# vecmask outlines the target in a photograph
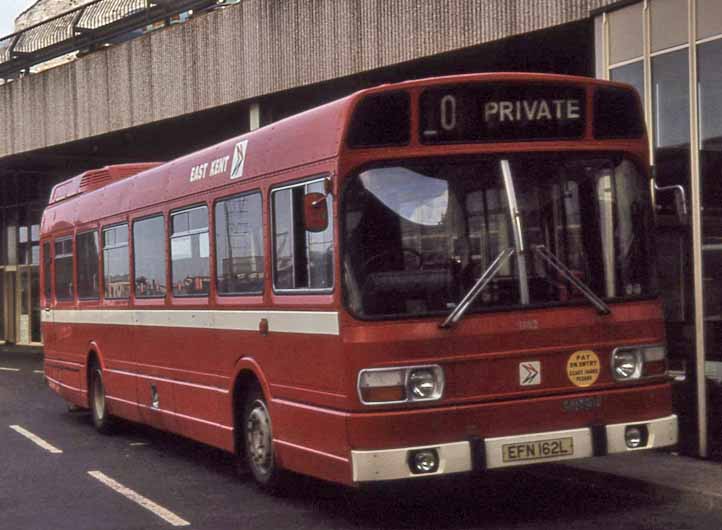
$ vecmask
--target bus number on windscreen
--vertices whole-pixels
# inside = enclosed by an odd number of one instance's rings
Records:
[[[442,128],[446,131],[451,131],[455,129],[456,125],[456,98],[452,95],[446,95],[440,99],[440,123]]]

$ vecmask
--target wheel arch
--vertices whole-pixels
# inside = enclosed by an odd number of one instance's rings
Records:
[[[231,400],[234,440],[234,450],[237,455],[242,454],[243,442],[242,429],[238,429],[239,419],[242,415],[246,397],[251,389],[258,386],[269,403],[271,399],[270,387],[266,377],[259,365],[254,359],[247,357],[243,357],[236,362],[231,390]]]

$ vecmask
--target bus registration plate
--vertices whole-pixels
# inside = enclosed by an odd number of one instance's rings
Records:
[[[511,462],[553,458],[565,456],[571,456],[574,454],[573,437],[571,437],[507,444],[502,446],[502,456],[504,462]]]

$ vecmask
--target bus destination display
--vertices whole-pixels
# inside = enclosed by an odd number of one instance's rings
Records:
[[[442,143],[535,140],[576,139],[583,137],[585,126],[585,92],[583,88],[571,86],[512,84],[475,84],[460,86],[449,86],[425,91],[420,98],[420,139],[425,144]]]

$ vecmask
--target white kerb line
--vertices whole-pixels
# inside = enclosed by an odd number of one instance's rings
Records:
[[[0,371],[17,372],[21,370],[16,368],[0,367]]]
[[[117,492],[163,519],[170,524],[174,526],[190,526],[189,522],[134,491],[121,484],[99,471],[88,471],[88,474],[99,481]]]
[[[28,439],[40,447],[53,454],[60,454],[64,452],[24,428],[17,425],[10,425],[10,428]]]

